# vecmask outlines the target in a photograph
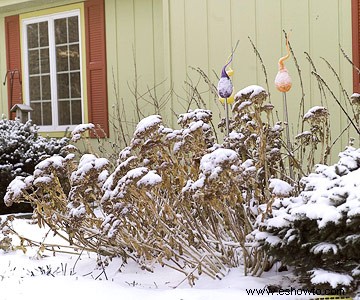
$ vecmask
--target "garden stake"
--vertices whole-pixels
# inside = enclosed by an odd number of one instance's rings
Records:
[[[232,61],[234,52],[238,46],[239,40],[227,60],[227,62],[223,68],[222,69],[220,80],[219,80],[217,89],[218,89],[219,101],[225,105],[225,109],[226,117],[225,115],[226,127],[226,137],[230,136],[229,135],[229,110],[228,105],[234,102],[234,89],[231,81],[229,77],[233,75],[233,71],[232,69],[226,70],[226,69]]]
[[[285,56],[280,58],[278,64],[279,70],[276,76],[275,81],[275,85],[278,90],[283,93],[284,116],[286,124],[286,143],[287,149],[289,153],[289,176],[293,181],[294,177],[292,166],[292,149],[290,139],[289,126],[288,115],[287,104],[286,93],[291,89],[292,85],[291,78],[287,70],[284,65],[284,61],[290,57],[290,51],[289,47],[288,36],[286,36],[286,45],[287,53]]]
[[[229,135],[229,113],[228,102],[228,98],[225,98],[225,104],[226,120],[226,137],[230,136]]]
[[[284,113],[284,117],[286,124],[286,134],[287,146],[288,150],[290,153],[292,152],[292,148],[290,140],[289,125],[288,115],[287,104],[286,92],[283,92],[283,99]],[[290,178],[293,179],[294,179],[293,171],[291,163],[291,156],[292,154],[290,154],[289,157],[289,168]]]

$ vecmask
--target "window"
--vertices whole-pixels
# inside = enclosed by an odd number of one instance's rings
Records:
[[[102,137],[109,136],[108,106],[107,95],[107,75],[106,52],[105,4],[104,0],[86,0],[88,1],[40,10],[36,10],[36,4],[31,12],[20,15],[5,16],[5,33],[8,103],[9,118],[15,118],[15,114],[10,112],[13,105],[25,103],[31,105],[35,110],[31,117],[40,127],[40,132],[45,131],[50,135],[61,136],[65,130],[79,123],[88,122],[99,125],[101,129],[97,130],[97,136]]]
[[[68,127],[79,124],[83,122],[82,95],[81,46],[80,31],[79,10],[28,19],[23,19],[23,42],[24,68],[25,102],[33,108],[32,119],[43,131],[53,131],[64,130]]]

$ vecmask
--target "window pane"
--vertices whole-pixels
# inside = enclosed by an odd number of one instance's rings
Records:
[[[80,70],[80,62],[79,45],[77,44],[75,45],[70,45],[69,47],[70,65],[70,70]]]
[[[32,103],[30,104],[33,110],[31,113],[31,118],[34,124],[38,125],[42,125],[41,118],[41,103]]]
[[[69,74],[67,73],[65,74],[58,74],[57,76],[58,98],[61,99],[68,99],[70,95],[69,94]]]
[[[79,17],[76,16],[68,18],[68,23],[69,39],[69,43],[78,42],[79,40],[78,22],[78,18]]]
[[[79,16],[64,17],[57,19],[53,19],[52,16],[44,16],[41,22],[27,25],[27,44],[28,66],[29,72],[27,75],[29,90],[29,96],[30,104],[33,109],[32,116],[33,122],[40,126],[49,125],[69,125],[80,124],[82,121],[82,108],[81,73],[79,25]],[[52,112],[54,101],[57,101],[57,111]],[[57,99],[52,98],[55,94],[53,88],[57,89]],[[58,121],[53,120],[53,114],[58,116]]]
[[[33,100],[39,100],[41,99],[40,94],[40,77],[38,76],[33,76],[29,78],[29,83],[30,97],[30,101]]]
[[[66,71],[69,69],[68,66],[68,50],[67,46],[58,46],[60,47],[56,47],[56,60],[57,72]]]
[[[71,98],[81,98],[81,93],[80,76],[80,72],[75,72],[77,73],[72,73],[70,74],[71,84]]]
[[[81,124],[82,122],[82,117],[81,104],[81,100],[72,100],[71,103],[72,120],[72,124]]]
[[[43,101],[42,106],[43,112],[42,110],[43,118],[43,124],[41,125],[52,125],[52,115],[51,106],[51,102],[44,102]]]
[[[41,73],[50,73],[50,69],[49,54],[49,49],[47,48],[45,49],[40,49],[41,68]]]
[[[40,47],[44,47],[49,45],[48,36],[48,22],[41,22],[40,24],[39,22],[39,26],[40,42]]]
[[[36,22],[35,24],[31,24],[27,25],[27,38],[28,48],[35,48],[39,46],[38,41],[38,25]]]
[[[51,100],[51,93],[50,76],[48,75],[41,77],[42,83],[42,100]]]
[[[56,19],[55,22],[55,43],[58,44],[63,44],[67,43],[67,33],[66,18],[61,18],[63,19]]]
[[[60,101],[58,102],[59,112],[59,125],[70,125],[70,101]]]
[[[29,69],[29,74],[39,74],[40,70],[39,69],[39,50],[30,50],[28,51]]]

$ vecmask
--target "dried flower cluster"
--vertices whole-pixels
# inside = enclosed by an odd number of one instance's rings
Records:
[[[246,273],[259,275],[270,266],[266,252],[247,239],[258,217],[262,219],[271,214],[272,204],[276,197],[292,196],[296,184],[289,179],[288,170],[284,163],[287,153],[283,148],[282,134],[283,128],[281,122],[270,126],[273,106],[266,102],[267,92],[260,86],[249,86],[236,94],[233,109],[233,118],[230,123],[230,133],[222,145],[216,144],[211,124],[212,112],[204,109],[191,110],[178,116],[179,129],[166,128],[160,115],[152,115],[141,120],[137,126],[130,144],[121,151],[116,162],[91,154],[80,154],[75,146],[67,146],[63,150],[66,155],[49,157],[37,165],[33,174],[26,177],[18,177],[9,185],[5,200],[7,205],[17,202],[28,201],[35,207],[35,216],[40,226],[46,225],[69,242],[72,248],[95,252],[109,257],[120,256],[126,262],[129,258],[137,261],[144,269],[151,270],[156,262],[184,273],[192,285],[198,274],[206,274],[213,278],[220,278],[226,275],[228,268],[244,264]],[[314,109],[307,119],[319,127],[327,117],[326,109]],[[83,139],[82,134],[94,127],[90,124],[84,124],[74,131],[74,140]],[[294,163],[301,172],[300,164],[293,158]],[[321,118],[321,123],[312,121]],[[43,251],[47,246],[41,245]]]
[[[326,164],[330,151],[329,145],[330,137],[329,112],[325,107],[319,106],[313,106],[303,117],[303,121],[308,123],[310,126],[309,130],[303,132],[297,135],[295,139],[299,141],[301,145],[308,146],[303,148],[303,156],[306,157],[308,162],[307,173],[311,172],[312,169],[315,164],[315,153],[319,146],[321,147],[319,163]]]
[[[215,278],[224,276],[228,268],[239,265],[244,258],[252,266],[252,255],[245,245],[246,236],[252,229],[243,199],[243,188],[246,184],[245,179],[250,176],[252,168],[249,162],[243,164],[237,152],[215,144],[210,123],[212,115],[210,111],[199,109],[178,116],[181,129],[176,130],[165,127],[159,115],[152,115],[142,120],[137,127],[130,145],[121,151],[115,170],[110,174],[109,161],[91,154],[85,154],[77,161],[73,145],[66,148],[68,153],[65,157],[55,156],[46,159],[37,165],[33,175],[26,177],[19,177],[9,186],[5,201],[7,205],[21,201],[30,201],[34,206],[39,225],[48,225],[52,230],[66,238],[72,245],[109,256],[122,256],[124,260],[131,258],[139,262],[142,267],[151,270],[152,265],[156,262],[175,268],[187,275],[191,283],[195,278],[194,272],[203,273]]]
[[[243,177],[246,183],[243,187],[245,191],[246,203],[254,212],[254,218],[259,212],[257,208],[260,204],[267,203],[271,204],[272,194],[269,188],[269,179],[273,177],[282,179],[286,179],[288,173],[283,164],[281,155],[282,145],[282,134],[283,128],[280,122],[271,126],[270,118],[273,107],[271,104],[266,102],[267,97],[267,93],[261,86],[250,86],[236,93],[233,109],[233,120],[231,124],[232,131],[225,143],[226,147],[235,150],[239,155],[241,159],[248,167]]]

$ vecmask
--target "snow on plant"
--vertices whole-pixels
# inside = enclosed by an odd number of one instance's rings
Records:
[[[71,134],[72,136],[72,141],[75,142],[81,139],[84,133],[94,129],[95,127],[95,125],[91,123],[86,123],[88,124],[80,124],[75,127]]]
[[[13,250],[12,239],[9,233],[10,233],[9,228],[9,224],[12,220],[14,218],[10,216],[6,218],[0,218],[0,250],[2,250],[5,252],[7,252]]]
[[[181,115],[178,121],[182,128],[177,130],[164,127],[160,116],[151,116],[141,121],[137,127],[131,144],[120,153],[117,168],[104,185],[105,192],[102,203],[105,212],[108,216],[103,224],[103,228],[113,243],[118,244],[123,241],[132,246],[144,268],[151,269],[151,265],[156,262],[176,268],[189,276],[189,282],[193,280],[195,271],[206,274],[214,278],[225,275],[229,266],[238,264],[238,258],[234,257],[240,244],[234,242],[222,245],[222,239],[230,241],[230,236],[219,226],[215,234],[213,226],[221,223],[219,212],[213,210],[214,196],[198,198],[188,191],[189,183],[198,180],[198,172],[205,166],[206,155],[211,155],[212,151],[221,151],[210,147],[213,143],[212,131],[208,123],[211,119],[211,111],[198,109]],[[228,162],[226,153],[223,158],[217,160],[218,172],[229,173],[234,159]],[[217,201],[221,196],[220,189],[214,186]],[[228,180],[223,186],[228,188],[234,181]],[[218,177],[218,184],[224,182]]]
[[[43,158],[56,154],[59,154],[63,146],[67,145],[69,139],[65,138],[60,139],[50,138],[45,138],[37,134],[37,127],[32,126],[31,121],[27,121],[26,125],[14,120],[0,119],[0,126],[0,199],[4,197],[8,184],[17,176],[29,176],[34,170],[35,165],[40,162]],[[0,207],[0,213],[5,213],[10,210],[4,207],[2,200],[1,200]]]
[[[228,268],[244,264],[246,273],[259,275],[270,266],[267,253],[248,241],[247,237],[254,229],[254,223],[257,218],[263,219],[272,212],[272,204],[279,197],[287,197],[297,192],[298,186],[290,177],[283,161],[287,157],[283,147],[282,135],[283,128],[280,122],[270,125],[273,106],[266,102],[267,92],[260,86],[250,86],[236,93],[229,135],[222,145],[216,144],[211,124],[212,112],[204,109],[191,110],[178,116],[179,130],[165,127],[161,115],[152,115],[141,120],[136,127],[130,144],[121,151],[115,161],[99,157],[96,153],[80,154],[80,159],[73,153],[78,150],[73,146],[66,146],[67,155],[50,157],[38,164],[32,176],[16,178],[9,187],[5,200],[8,205],[21,201],[30,201],[36,208],[36,215],[40,226],[45,224],[75,247],[108,256],[120,256],[125,261],[132,258],[149,271],[156,262],[184,273],[191,285],[199,274],[205,274],[213,278],[220,278],[226,275]],[[94,128],[91,124],[82,124],[73,133],[73,137],[87,140],[85,132]],[[295,170],[301,175],[301,165],[292,157]]]
[[[240,90],[235,96],[235,102],[233,108],[233,119],[230,125],[232,131],[228,139],[224,142],[225,146],[238,152],[240,157],[243,162],[251,166],[243,175],[247,183],[243,187],[245,192],[246,203],[252,210],[254,219],[259,214],[258,206],[265,203],[269,205],[271,210],[272,192],[269,186],[269,180],[272,178],[278,178],[290,182],[289,173],[284,164],[282,150],[282,135],[283,128],[280,122],[270,125],[271,114],[274,106],[266,102],[268,94],[261,86],[252,85]],[[292,186],[295,183],[291,182]]]
[[[276,198],[273,205],[272,214],[263,222],[259,219],[262,230],[255,230],[254,235],[259,244],[278,260],[293,267],[309,285],[316,285],[328,288],[342,287],[350,290],[358,287],[360,276],[359,260],[360,238],[359,232],[360,220],[360,186],[359,182],[360,170],[360,150],[349,146],[340,156],[339,162],[331,166],[317,165],[314,173],[302,178],[303,190],[298,197]]]
[[[53,156],[38,164],[32,176],[17,178],[10,186],[5,199],[8,205],[23,200],[30,201],[36,208],[36,214],[40,225],[46,224],[57,233],[64,231],[64,236],[72,245],[109,256],[122,256],[124,260],[134,259],[144,268],[151,270],[153,263],[158,263],[174,268],[184,273],[192,284],[196,276],[203,273],[213,278],[224,277],[228,268],[244,264],[247,273],[260,274],[267,264],[266,256],[263,251],[249,247],[245,238],[253,229],[253,223],[260,211],[258,205],[265,204],[270,205],[274,194],[280,193],[275,178],[281,176],[285,181],[286,175],[281,168],[281,124],[269,125],[270,116],[273,106],[265,102],[268,93],[260,86],[250,86],[237,93],[233,109],[234,117],[230,124],[231,132],[223,145],[216,144],[211,125],[212,114],[210,110],[199,109],[191,110],[178,116],[179,130],[165,127],[160,115],[153,115],[139,121],[130,144],[120,152],[116,164],[93,154],[83,154],[78,162],[72,145],[65,148],[69,152],[66,157]],[[74,138],[93,128],[90,124],[82,124],[73,133]],[[281,191],[289,193],[293,190],[281,179]]]
[[[320,154],[320,163],[326,164],[328,157],[330,153],[329,143],[330,137],[329,116],[329,112],[325,107],[319,106],[314,106],[305,113],[303,117],[303,122],[307,122],[310,126],[310,129],[299,134],[295,138],[302,144],[309,147],[303,149],[302,155],[306,156],[306,159],[308,163],[307,173],[311,172],[313,167],[315,164],[316,155],[316,151],[319,145],[321,147]]]
[[[55,232],[60,234],[72,244],[79,247],[87,244],[89,248],[94,247],[93,251],[97,250],[89,236],[101,223],[95,214],[95,208],[102,194],[101,187],[105,177],[107,177],[106,169],[107,165],[107,161],[102,158],[97,158],[91,154],[87,154],[81,157],[80,162],[76,161],[74,153],[68,153],[65,157],[59,156],[53,156],[46,159],[39,163],[35,168],[33,175],[25,177],[18,177],[9,185],[7,193],[4,199],[6,205],[10,205],[15,202],[24,201],[30,201],[35,208],[34,216],[37,218],[39,226],[47,225]],[[73,145],[64,149],[64,151],[74,151]]]
[[[114,170],[111,170],[109,161],[91,154],[83,154],[78,162],[72,145],[67,147],[68,154],[64,157],[54,156],[46,159],[37,165],[33,175],[26,177],[18,177],[9,187],[5,200],[8,205],[20,201],[30,201],[36,208],[36,216],[40,225],[46,224],[54,231],[69,241],[72,246],[110,256],[121,256],[125,260],[130,258],[135,260],[144,268],[151,270],[153,264],[158,263],[174,268],[186,274],[191,284],[196,277],[196,273],[206,274],[213,278],[224,277],[229,268],[245,262],[249,270],[258,271],[251,252],[245,243],[245,237],[252,229],[251,222],[252,216],[248,214],[248,204],[244,202],[244,193],[248,178],[253,178],[256,167],[251,159],[242,162],[239,152],[234,149],[228,149],[214,143],[214,136],[210,125],[212,114],[209,110],[197,109],[180,115],[178,121],[181,129],[171,129],[163,125],[161,116],[157,115],[150,116],[139,122],[130,145],[121,151]],[[232,138],[237,135],[233,131]]]

